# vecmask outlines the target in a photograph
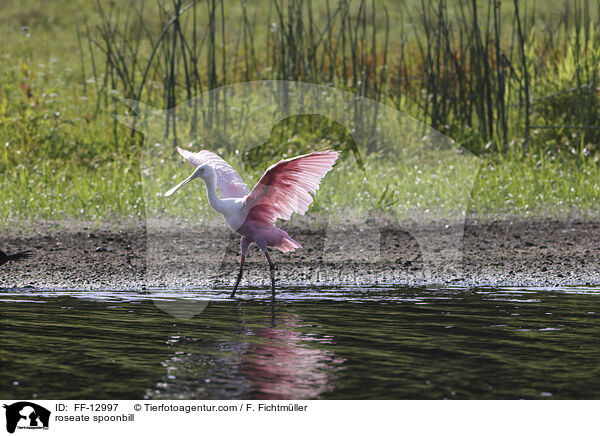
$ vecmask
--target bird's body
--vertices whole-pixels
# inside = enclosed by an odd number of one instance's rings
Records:
[[[0,251],[0,265],[2,265],[10,261],[13,261],[17,262],[30,258],[32,255],[31,251],[27,250],[29,251],[20,252],[12,255],[8,255],[2,251]]]
[[[290,252],[301,246],[284,231],[275,226],[276,219],[290,219],[292,213],[305,213],[313,199],[311,195],[315,193],[324,175],[331,169],[339,154],[337,151],[325,150],[283,160],[270,167],[251,191],[231,166],[216,154],[205,150],[195,153],[178,148],[179,153],[197,168],[192,175],[164,195],[168,197],[183,186],[198,177],[204,179],[209,204],[213,209],[222,214],[231,229],[241,235],[241,262],[240,271],[232,295],[234,296],[241,279],[246,254],[250,244],[255,242],[265,254],[269,262],[271,274],[272,292],[274,297],[274,265],[268,253],[268,248],[276,248],[283,252]],[[221,192],[222,197],[218,196],[217,189]]]

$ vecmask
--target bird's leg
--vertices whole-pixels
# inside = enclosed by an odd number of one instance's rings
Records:
[[[235,294],[237,290],[242,277],[244,264],[245,263],[245,259],[249,246],[252,241],[251,241],[243,235],[240,241],[241,260],[239,273],[233,290],[231,294],[230,298],[234,298]]]
[[[275,265],[271,259],[269,253],[265,251],[265,254],[267,259],[269,263],[270,271],[271,284],[272,298],[275,298]]]
[[[242,254],[241,257],[240,268],[234,287],[233,291],[230,297],[230,298],[234,298],[235,294],[237,290],[243,274],[243,269],[245,261],[245,254]]]

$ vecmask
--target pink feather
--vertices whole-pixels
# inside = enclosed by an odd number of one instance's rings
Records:
[[[177,150],[192,166],[197,167],[203,164],[209,164],[214,168],[217,175],[217,186],[223,198],[241,198],[247,195],[250,191],[247,186],[239,175],[226,161],[216,154],[206,150],[195,153],[178,147]]]
[[[338,151],[324,150],[288,159],[282,160],[269,168],[251,191],[231,166],[216,154],[205,150],[195,153],[178,148],[179,153],[195,167],[207,165],[164,194],[168,197],[194,178],[202,177],[206,185],[208,200],[212,207],[223,215],[231,229],[242,235],[240,270],[231,297],[234,297],[242,276],[245,257],[250,243],[256,243],[266,256],[270,266],[272,298],[275,298],[275,267],[268,253],[268,247],[276,248],[283,252],[290,252],[301,246],[284,231],[275,226],[275,222],[278,218],[288,220],[294,212],[304,214],[310,205],[323,177],[331,170],[339,155]],[[222,199],[217,195],[217,188],[221,193]],[[211,168],[215,171],[206,172],[206,168]]]
[[[340,152],[329,150],[324,150],[283,160],[275,164],[268,169],[247,197],[245,201],[251,208],[247,219],[251,219],[265,223],[274,223],[277,218],[288,220],[294,212],[303,215],[308,209],[319,186],[322,179],[327,172],[331,170]]]

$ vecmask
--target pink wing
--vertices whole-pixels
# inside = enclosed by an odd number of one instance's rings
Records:
[[[216,154],[206,150],[201,151],[196,153],[185,150],[178,147],[178,152],[195,167],[205,164],[211,165],[215,170],[217,177],[217,186],[223,198],[241,198],[247,195],[250,191],[239,175],[226,161]]]
[[[339,155],[339,151],[324,150],[280,161],[268,169],[247,197],[246,202],[251,208],[249,212],[249,217],[263,222],[274,223],[277,218],[288,220],[293,212],[304,214],[313,200],[312,194],[314,195],[319,186],[321,180],[332,167]]]

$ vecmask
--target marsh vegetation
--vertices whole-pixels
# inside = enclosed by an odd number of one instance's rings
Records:
[[[481,2],[476,0],[390,1],[347,0],[318,2],[306,0],[222,1],[173,0],[114,2],[58,1],[39,8],[34,1],[8,1],[0,18],[3,46],[0,58],[0,204],[0,216],[4,222],[72,217],[91,220],[144,218],[144,207],[139,164],[144,139],[112,117],[132,110],[121,102],[132,98],[158,108],[172,108],[206,91],[237,82],[274,79],[310,82],[339,88],[391,106],[435,128],[483,159],[469,207],[474,216],[505,214],[513,216],[594,216],[600,195],[598,160],[600,153],[598,65],[600,60],[599,3],[579,0]],[[423,180],[421,191],[405,196],[403,181],[420,175],[393,159],[399,150],[374,143],[360,153],[360,161],[333,174],[337,182],[321,187],[314,206],[319,209],[362,208],[399,212],[424,205],[424,199],[435,198],[440,189],[434,180]],[[260,177],[260,169],[283,156],[325,146],[337,147],[356,157],[355,144],[346,130],[325,117],[297,115],[278,123],[264,146],[239,154],[235,153],[238,138],[218,135],[206,146],[220,153],[251,181]],[[167,117],[162,128],[167,143],[178,142],[174,132],[184,128],[192,138],[198,129],[219,129],[227,120],[228,100],[216,97],[204,112],[197,111],[179,127],[177,116]],[[173,178],[173,168],[166,165],[165,180]]]

